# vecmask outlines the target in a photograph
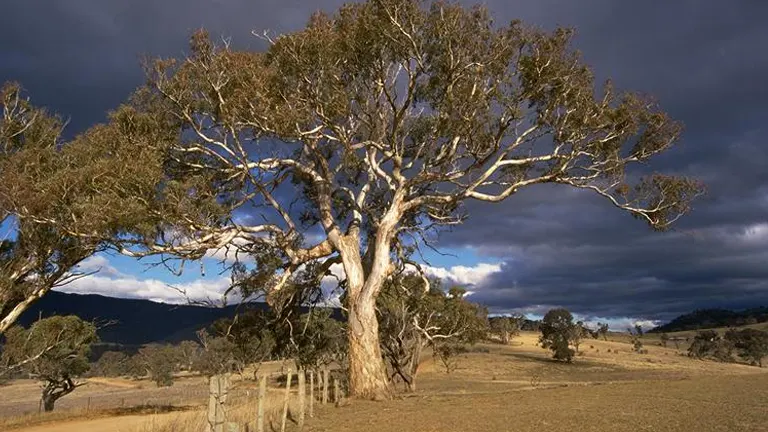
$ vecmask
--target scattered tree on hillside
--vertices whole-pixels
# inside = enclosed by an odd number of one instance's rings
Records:
[[[698,359],[709,358],[713,358],[719,361],[732,361],[733,343],[729,340],[721,338],[717,331],[711,330],[705,330],[697,333],[688,349],[688,355]]]
[[[761,367],[763,366],[762,359],[768,356],[768,332],[758,330],[756,329],[746,328],[741,330],[731,329],[725,333],[725,339],[731,342],[736,349],[739,350],[739,356],[752,364]]]
[[[609,326],[606,322],[606,324],[598,323],[598,328],[597,332],[598,332],[600,336],[602,336],[605,341],[607,341],[607,335],[609,330]]]
[[[554,359],[562,361],[571,362],[575,352],[570,347],[573,338],[576,333],[574,329],[576,325],[573,321],[573,316],[569,311],[563,308],[556,308],[547,312],[542,321],[540,328],[542,333],[539,340],[543,348],[547,348],[552,350]]]
[[[242,372],[248,362],[242,358],[242,352],[233,339],[225,336],[215,336],[205,330],[200,330],[198,335],[202,350],[193,367],[194,370],[206,376],[212,376],[236,372]],[[254,359],[253,364],[258,365],[261,361],[258,359]]]
[[[161,151],[165,179],[157,187],[147,215],[159,218],[158,231],[139,232],[140,240],[122,236],[118,240],[144,249],[121,249],[132,256],[167,253],[185,259],[200,259],[211,249],[229,247],[254,258],[261,277],[272,292],[279,292],[301,268],[313,267],[318,281],[333,264],[342,264],[347,302],[350,391],[356,397],[389,397],[390,391],[380,349],[375,304],[389,276],[404,268],[419,241],[431,230],[464,222],[466,201],[499,202],[534,184],[553,183],[588,190],[607,199],[609,203],[662,230],[689,210],[689,202],[702,191],[699,184],[691,179],[656,174],[635,180],[625,175],[626,168],[667,150],[677,141],[681,128],[654,104],[635,95],[616,92],[609,83],[596,91],[593,74],[569,45],[572,31],[560,29],[550,33],[513,23],[496,27],[485,8],[415,0],[373,0],[344,6],[334,17],[315,13],[303,30],[271,39],[267,53],[235,51],[229,45],[215,46],[202,31],[192,38],[190,57],[181,62],[161,60],[147,66],[149,85],[113,114],[106,130]],[[232,213],[258,207],[264,216],[248,220],[264,222],[248,225]],[[319,238],[302,234],[318,226],[324,234]],[[134,199],[135,208],[146,205]]]
[[[276,323],[278,319],[273,312],[266,310],[245,310],[231,318],[223,318],[217,321],[211,326],[210,333],[198,333],[204,349],[197,369],[210,374],[226,372],[240,372],[249,364],[257,365],[273,357],[279,340],[285,340],[276,334]]]
[[[642,347],[644,346],[642,340],[641,340],[643,332],[641,325],[636,325],[633,327],[628,327],[627,331],[630,336],[630,340],[633,347],[633,351],[639,354],[642,354],[648,352]]]
[[[520,333],[522,325],[525,320],[525,316],[520,314],[516,314],[510,316],[506,315],[500,316],[489,317],[489,327],[492,333],[496,334],[499,338],[502,344],[506,345],[510,343],[511,337],[516,336]]]
[[[145,346],[139,349],[138,353],[133,356],[136,367],[142,368],[153,382],[159,387],[173,386],[173,374],[179,370],[179,360],[178,351],[171,345],[153,343]]]
[[[114,377],[129,375],[133,374],[133,365],[128,355],[119,351],[105,351],[94,364],[92,364],[89,372],[89,376]]]
[[[175,346],[180,369],[187,371],[192,371],[196,362],[201,354],[202,348],[198,342],[185,340]]]
[[[15,326],[6,331],[2,355],[4,363],[20,368],[30,376],[43,382],[42,394],[41,398],[43,407],[46,412],[52,411],[57,400],[73,391],[82,384],[75,381],[89,369],[88,356],[91,344],[97,341],[96,328],[93,324],[86,322],[75,316],[54,316],[37,321],[27,329]]]
[[[438,280],[426,281],[415,275],[403,274],[387,283],[377,301],[377,313],[381,334],[381,349],[387,363],[390,380],[401,379],[407,391],[414,391],[422,352],[427,346],[431,346],[436,357],[451,371],[455,363],[456,355],[461,354],[461,346],[474,343],[484,337],[487,330],[485,309],[469,302],[464,297],[464,291],[458,288],[453,288],[447,293],[443,291]]]
[[[663,347],[666,348],[668,343],[670,339],[669,335],[666,333],[662,333],[660,336],[660,340]]]
[[[634,327],[634,333],[638,338],[642,338],[644,333],[642,325],[638,324],[635,324]]]
[[[582,321],[577,321],[571,328],[569,332],[568,338],[576,353],[579,354],[579,349],[582,339],[587,331],[584,326]]]

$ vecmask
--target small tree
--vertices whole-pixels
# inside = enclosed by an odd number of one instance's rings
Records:
[[[729,340],[722,339],[716,331],[712,330],[705,330],[697,333],[688,349],[688,356],[699,359],[708,358],[713,358],[720,361],[732,361],[733,343]]]
[[[334,363],[342,367],[349,361],[347,356],[346,331],[345,325],[332,317],[332,310],[325,308],[314,308],[308,313],[302,314],[297,323],[288,328],[293,329],[291,349],[285,354],[296,358],[297,362],[301,367],[310,368],[317,368]]]
[[[105,351],[95,363],[91,367],[89,371],[89,376],[116,377],[132,374],[130,357],[125,353],[118,351]]]
[[[587,337],[589,335],[589,331],[584,325],[583,321],[577,321],[573,326],[570,332],[569,339],[571,344],[574,348],[576,353],[579,353],[579,348],[583,338]]]
[[[725,335],[725,339],[731,342],[736,349],[739,350],[739,356],[754,365],[761,367],[764,365],[762,361],[768,354],[768,332],[762,331],[755,329],[747,328],[740,330],[731,329],[727,331]]]
[[[217,336],[210,334],[207,330],[202,330],[197,333],[202,346],[202,350],[195,363],[193,369],[206,376],[212,376],[234,372],[242,371],[245,365],[241,356],[242,352],[233,339],[225,336]]]
[[[489,317],[489,327],[492,333],[496,334],[499,338],[502,344],[506,345],[510,343],[511,337],[516,336],[520,333],[521,326],[525,320],[525,316],[518,314],[515,315],[507,316],[508,315]]]
[[[606,322],[606,324],[598,323],[598,330],[597,330],[600,336],[602,336],[605,341],[607,341],[607,335],[609,330],[609,326]]]
[[[571,341],[575,334],[573,318],[572,314],[567,310],[563,308],[556,308],[547,312],[542,321],[540,328],[542,333],[539,340],[543,348],[548,348],[552,350],[554,359],[562,361],[571,362],[574,355],[574,350],[570,348]]]
[[[172,345],[158,344],[149,344],[139,349],[138,353],[134,356],[138,365],[145,369],[148,376],[159,387],[173,386],[173,373],[178,371],[179,360],[178,353]]]
[[[399,379],[405,384],[406,391],[414,391],[422,352],[428,346],[432,346],[434,355],[446,366],[446,370],[454,370],[456,356],[461,352],[461,346],[474,343],[483,338],[487,331],[486,310],[466,300],[462,289],[454,287],[447,293],[442,290],[439,280],[433,280],[428,283],[416,275],[403,274],[389,282],[385,287],[377,302],[377,312],[381,335],[381,349],[387,363],[390,380]]]
[[[669,335],[666,333],[662,333],[660,336],[660,340],[663,347],[666,348],[668,343],[670,339]]]
[[[644,334],[644,332],[641,324],[635,324],[634,327],[634,333],[638,338],[642,338]]]
[[[46,412],[52,411],[57,400],[73,391],[82,384],[74,380],[89,370],[88,355],[91,344],[97,341],[96,328],[93,324],[86,322],[75,316],[55,316],[37,321],[27,329],[12,327],[5,333],[6,341],[2,353],[5,363],[16,365],[33,377],[43,382],[42,399],[43,407]]]
[[[176,356],[179,362],[179,366],[181,370],[189,371],[193,370],[194,365],[201,354],[202,348],[198,342],[186,340],[181,342],[174,347],[176,351]]]
[[[245,367],[250,364],[257,366],[253,373],[258,372],[258,365],[262,362],[271,358],[276,351],[290,344],[290,334],[279,335],[278,325],[281,320],[272,310],[249,309],[231,318],[223,318],[217,321],[211,326],[210,334],[203,332],[198,334],[204,348],[200,365],[208,364],[201,371],[212,368],[210,373],[238,372],[242,372]]]

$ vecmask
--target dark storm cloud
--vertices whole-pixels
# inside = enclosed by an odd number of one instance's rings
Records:
[[[590,194],[558,187],[540,187],[527,190],[499,205],[470,204],[470,222],[441,238],[442,246],[471,245],[494,260],[506,261],[502,270],[476,289],[475,298],[489,303],[495,310],[562,304],[586,315],[663,318],[701,306],[744,307],[768,303],[768,225],[768,162],[768,129],[763,123],[768,117],[768,86],[764,80],[768,69],[768,26],[764,26],[768,3],[754,1],[706,2],[691,0],[668,2],[620,2],[613,0],[583,0],[491,1],[485,1],[500,24],[515,18],[549,29],[559,25],[577,27],[575,45],[595,71],[598,81],[611,77],[617,87],[654,95],[668,112],[687,126],[679,146],[660,158],[649,168],[697,176],[707,183],[710,194],[696,203],[694,213],[680,222],[679,232],[657,234]],[[215,36],[231,36],[234,46],[261,50],[265,45],[249,33],[253,30],[291,31],[302,26],[314,9],[335,10],[343,1],[166,0],[46,2],[32,0],[6,3],[0,20],[0,81],[19,80],[26,86],[34,101],[72,118],[70,134],[103,119],[105,111],[118,105],[142,80],[139,55],[183,56],[190,32],[204,26]]]

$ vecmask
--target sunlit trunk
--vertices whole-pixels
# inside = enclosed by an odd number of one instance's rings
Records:
[[[374,304],[365,304],[355,301],[350,303],[349,312],[348,339],[349,343],[349,365],[350,397],[378,400],[390,399],[392,394],[381,352],[379,342],[378,324],[375,313]]]

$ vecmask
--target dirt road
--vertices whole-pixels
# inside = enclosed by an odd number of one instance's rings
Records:
[[[96,419],[68,421],[64,421],[39,425],[27,428],[14,430],[14,432],[127,432],[132,431],[142,425],[146,425],[148,417],[145,415],[132,415],[130,416],[125,416]],[[159,414],[158,417],[169,414]]]

